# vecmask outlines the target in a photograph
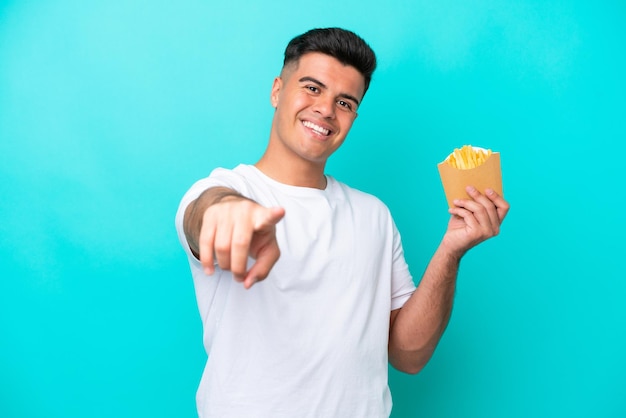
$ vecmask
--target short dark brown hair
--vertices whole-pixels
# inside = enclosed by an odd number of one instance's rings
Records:
[[[339,28],[317,28],[295,37],[290,41],[285,50],[283,67],[293,63],[297,63],[302,56],[307,53],[317,52],[332,56],[343,64],[351,66],[355,68],[363,75],[365,82],[365,87],[364,94],[368,89],[372,76],[377,64],[375,53],[372,49],[362,38],[351,31]]]

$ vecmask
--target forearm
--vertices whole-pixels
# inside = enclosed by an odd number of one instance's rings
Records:
[[[199,237],[202,226],[203,219],[205,211],[211,206],[222,201],[227,198],[232,196],[244,198],[237,191],[224,187],[215,187],[206,190],[195,200],[188,205],[185,211],[183,226],[186,238],[192,251],[196,257],[199,257]]]
[[[416,373],[422,369],[431,357],[448,323],[452,309],[456,284],[456,279],[460,260],[460,256],[448,250],[443,242],[433,256],[415,292],[398,313],[391,325],[389,345],[389,358],[392,365],[398,369],[410,373]]]

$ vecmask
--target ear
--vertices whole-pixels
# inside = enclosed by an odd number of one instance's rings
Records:
[[[271,104],[273,108],[277,108],[279,100],[279,95],[282,85],[282,81],[281,77],[276,77],[274,80],[271,92],[270,99]]]

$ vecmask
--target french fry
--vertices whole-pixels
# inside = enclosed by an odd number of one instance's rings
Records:
[[[464,145],[459,149],[455,149],[446,160],[452,167],[464,170],[475,168],[485,163],[487,159],[493,152],[489,149],[485,150],[485,149],[473,147],[470,145]]]
[[[447,156],[445,160],[438,164],[438,168],[446,197],[449,207],[454,207],[454,199],[466,199],[470,197],[466,194],[465,186],[473,186],[482,193],[488,188],[492,189],[501,196],[503,195],[502,190],[502,178],[500,166],[500,156],[499,152],[492,152],[491,150],[465,145],[455,150]]]

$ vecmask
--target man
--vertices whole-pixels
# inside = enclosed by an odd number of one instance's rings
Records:
[[[376,65],[375,54],[363,40],[352,32],[332,28],[312,30],[291,40],[286,50],[283,70],[273,83],[270,99],[275,111],[266,152],[254,166],[241,165],[232,170],[218,169],[192,186],[181,202],[176,221],[180,240],[188,254],[204,329],[204,341],[208,358],[197,394],[198,413],[203,417],[388,417],[391,410],[387,363],[406,373],[417,373],[429,360],[447,324],[451,311],[458,266],[465,251],[496,234],[508,210],[508,203],[490,189],[483,194],[468,186],[469,199],[456,201],[447,230],[416,289],[406,264],[398,231],[386,206],[374,197],[351,188],[324,174],[326,161],[343,142],[352,125]]]

